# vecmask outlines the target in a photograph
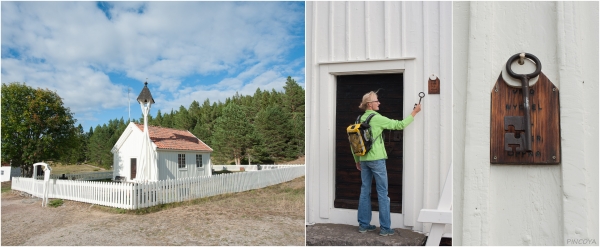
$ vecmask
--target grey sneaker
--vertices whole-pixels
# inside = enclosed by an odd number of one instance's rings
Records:
[[[359,226],[359,231],[360,233],[364,233],[368,231],[374,231],[376,228],[376,226],[372,225],[370,225],[366,227]]]
[[[387,229],[389,230],[383,229],[382,228],[379,235],[382,236],[394,235],[394,230],[392,229]]]

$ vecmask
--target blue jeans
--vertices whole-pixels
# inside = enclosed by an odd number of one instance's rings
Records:
[[[372,217],[371,202],[371,186],[373,177],[375,177],[376,185],[376,190],[378,195],[379,211],[379,220],[381,229],[389,230],[391,225],[390,206],[390,200],[388,196],[388,182],[385,158],[380,160],[370,161],[360,161],[362,183],[358,211],[358,222],[361,227],[369,226]]]

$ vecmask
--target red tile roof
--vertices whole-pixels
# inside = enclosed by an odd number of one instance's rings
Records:
[[[148,126],[150,138],[152,142],[156,145],[158,149],[190,150],[203,151],[213,151],[213,149],[211,148],[188,131],[168,128],[153,126]],[[142,132],[144,127],[143,124],[135,124]]]

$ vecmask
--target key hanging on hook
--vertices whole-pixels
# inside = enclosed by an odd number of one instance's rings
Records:
[[[515,54],[509,58],[506,64],[506,70],[509,76],[513,78],[521,80],[521,85],[523,100],[523,107],[526,115],[522,117],[525,129],[524,142],[524,149],[527,153],[532,151],[531,135],[531,113],[529,95],[529,80],[539,75],[541,71],[542,66],[540,61],[537,57],[532,54],[528,53]],[[525,57],[530,59],[534,62],[536,66],[536,70],[534,72],[527,74],[518,74],[514,72],[511,67],[512,63],[521,57]]]

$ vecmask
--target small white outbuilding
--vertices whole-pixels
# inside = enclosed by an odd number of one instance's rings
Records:
[[[151,142],[151,150],[154,154],[155,159],[150,162],[156,168],[158,180],[174,179],[212,175],[210,157],[213,149],[188,131],[154,126],[148,126],[148,129]],[[143,135],[144,125],[131,122],[127,127],[111,151],[113,154],[113,178],[124,181],[136,181],[137,174],[140,170],[141,142]]]
[[[1,166],[0,169],[0,182],[12,181],[12,177],[20,176],[21,172],[21,169],[17,167],[12,167],[9,165],[7,166]]]

